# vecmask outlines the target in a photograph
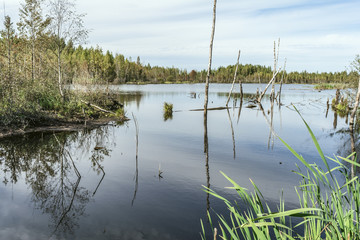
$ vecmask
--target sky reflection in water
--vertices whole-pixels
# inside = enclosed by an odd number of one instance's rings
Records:
[[[189,111],[203,108],[203,84],[187,85],[134,85],[114,86],[113,90],[121,93],[118,97],[125,105],[127,116],[135,115],[139,126],[138,168],[136,169],[135,125],[132,120],[118,127],[115,123],[96,129],[70,133],[48,134],[33,134],[20,137],[1,140],[0,147],[3,184],[0,185],[0,239],[196,239],[200,239],[200,218],[206,219],[206,210],[211,207],[220,212],[226,210],[223,204],[202,191],[203,184],[230,198],[236,197],[233,191],[223,189],[228,184],[219,171],[223,171],[242,186],[251,189],[249,177],[255,182],[269,201],[276,203],[283,188],[286,202],[297,202],[294,187],[300,180],[291,170],[295,170],[297,161],[278,139],[272,135],[269,126],[271,122],[271,109],[268,97],[263,98],[264,113],[258,107],[251,109],[247,98],[265,85],[247,84],[243,88],[246,94],[239,117],[239,100],[234,109],[209,111],[207,125],[205,129],[202,111]],[[283,88],[282,107],[275,105],[273,109],[273,130],[306,159],[320,164],[320,159],[302,120],[292,107],[291,102],[297,107],[316,135],[326,155],[347,154],[350,150],[348,134],[342,130],[346,129],[345,119],[338,117],[337,125],[334,129],[335,114],[330,111],[326,119],[326,101],[336,94],[331,90],[319,92],[306,85],[287,85]],[[209,108],[225,106],[230,84],[214,84],[210,86]],[[173,103],[175,111],[171,119],[165,120],[163,114],[163,102]],[[208,137],[208,157],[204,150],[204,132],[206,128]],[[159,179],[159,166],[163,173]]]

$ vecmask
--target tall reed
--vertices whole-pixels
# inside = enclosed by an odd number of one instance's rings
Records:
[[[312,131],[304,119],[303,120],[305,124],[323,163],[325,170],[320,166],[315,163],[311,164],[286,143],[283,139],[279,138],[283,143],[302,164],[305,168],[305,172],[300,170],[294,172],[302,178],[299,184],[295,189],[299,200],[299,208],[289,210],[285,210],[285,204],[283,200],[280,200],[277,213],[272,211],[263,196],[260,190],[255,183],[251,181],[255,191],[250,193],[223,173],[224,177],[233,185],[229,188],[236,190],[240,199],[245,204],[246,209],[240,209],[238,203],[233,203],[218,194],[214,191],[205,187],[206,192],[223,201],[228,208],[229,216],[225,218],[223,215],[217,214],[220,239],[337,239],[360,239],[360,184],[357,176],[352,177],[350,166],[360,167],[359,163],[352,159],[354,153],[346,157],[325,157]],[[212,230],[214,226],[212,218],[209,212],[208,217]],[[301,222],[293,226],[293,223],[295,217]],[[205,239],[205,234],[203,222],[201,221],[203,231],[202,238]],[[330,168],[330,161],[334,167]]]

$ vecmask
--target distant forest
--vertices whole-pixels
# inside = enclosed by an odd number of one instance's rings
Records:
[[[102,84],[145,83],[184,83],[205,82],[206,70],[181,69],[174,67],[153,66],[141,62],[140,57],[135,60],[128,58],[121,54],[114,54],[99,47],[86,48],[80,45],[84,42],[82,38],[86,39],[87,31],[83,26],[82,15],[75,15],[73,9],[74,5],[66,0],[58,0],[52,3],[49,15],[42,13],[42,0],[24,0],[19,13],[20,21],[14,25],[9,16],[5,16],[0,33],[0,79],[4,80],[0,86],[0,92],[9,89],[15,89],[26,82],[30,82],[33,88],[35,82],[46,83],[55,86],[59,84],[60,94],[63,95],[62,88],[63,84]],[[312,73],[304,71],[302,72],[285,72],[284,77],[284,83],[354,83],[358,77],[357,72]],[[237,76],[244,82],[268,82],[273,76],[272,67],[246,64],[240,65]],[[212,70],[211,82],[224,83],[232,82],[236,65],[230,65]],[[72,27],[60,34],[59,30],[64,29],[65,23]],[[51,16],[61,16],[58,20]],[[75,32],[73,28],[74,25],[78,27]],[[59,4],[63,4],[62,8],[58,9]],[[283,76],[282,72],[277,76]]]
[[[120,54],[113,54],[108,51],[104,52],[100,47],[92,48],[85,48],[81,46],[75,47],[70,43],[64,52],[66,65],[66,79],[68,83],[89,84],[96,83],[94,84],[109,83],[113,84],[134,83],[185,83],[204,82],[206,75],[206,69],[201,71],[181,69],[173,67],[167,67],[153,66],[141,63],[140,56],[135,61]],[[349,73],[345,71],[332,73],[333,72],[312,73],[304,71],[302,72],[285,72],[284,77],[285,83],[351,83],[358,80],[358,73],[354,71]],[[237,76],[245,82],[251,83],[260,82],[267,82],[272,78],[273,74],[272,68],[266,66],[246,64],[244,65],[240,64]],[[228,83],[233,81],[235,65],[225,66],[212,70],[212,82],[223,83]]]

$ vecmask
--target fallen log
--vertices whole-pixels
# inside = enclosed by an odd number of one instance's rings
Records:
[[[114,112],[104,109],[98,106],[91,103],[87,102],[83,100],[80,100],[81,102],[98,110],[106,113],[115,114]]]

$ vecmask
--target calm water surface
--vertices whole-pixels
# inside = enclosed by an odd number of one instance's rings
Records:
[[[139,131],[138,157],[136,157],[136,133],[134,120],[121,125],[114,123],[95,129],[78,132],[51,134],[34,134],[0,140],[1,167],[0,202],[0,239],[196,239],[200,239],[200,219],[206,219],[206,210],[211,209],[219,213],[226,213],[224,204],[205,193],[202,186],[208,186],[230,199],[237,198],[233,191],[224,189],[229,184],[219,172],[224,172],[242,186],[252,189],[249,177],[258,185],[269,202],[276,204],[282,191],[290,208],[297,200],[294,187],[300,180],[291,170],[296,170],[295,164],[300,164],[272,133],[269,126],[290,145],[309,161],[321,164],[318,154],[302,121],[291,105],[295,105],[313,130],[327,156],[335,154],[347,155],[350,150],[350,139],[345,118],[341,118],[330,110],[326,114],[326,101],[333,98],[336,92],[331,90],[319,92],[306,85],[287,85],[283,86],[282,107],[275,105],[272,114],[268,95],[263,100],[263,112],[258,107],[248,108],[250,95],[255,93],[257,88],[264,89],[265,85],[249,84],[244,86],[245,97],[239,114],[239,100],[232,109],[208,111],[208,126],[204,126],[203,111],[189,111],[202,108],[204,100],[204,84],[188,85],[128,85],[111,87],[114,91],[120,93],[119,98],[125,105],[127,116],[137,118]],[[212,84],[210,88],[209,107],[223,107],[226,102],[230,84]],[[163,102],[173,103],[175,111],[172,118],[164,119]],[[208,154],[204,154],[204,131],[207,127],[208,137]],[[159,178],[159,167],[162,173]],[[230,105],[235,105],[232,99]]]

